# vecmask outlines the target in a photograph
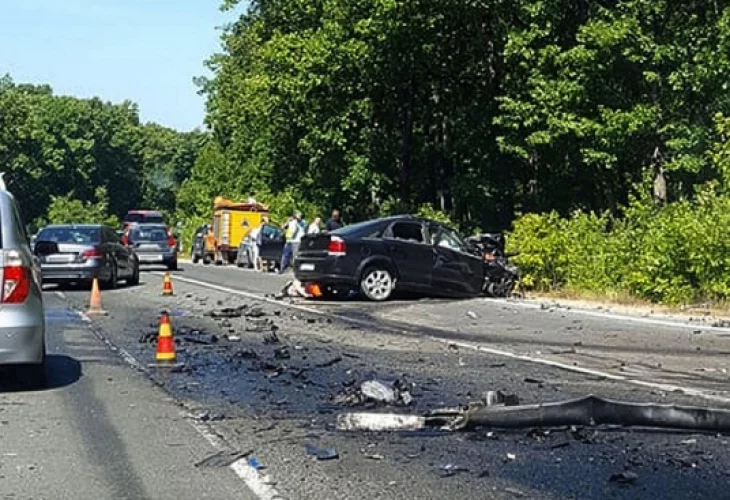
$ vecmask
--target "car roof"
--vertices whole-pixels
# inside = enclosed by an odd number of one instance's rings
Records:
[[[52,228],[96,228],[109,227],[103,224],[50,224],[41,229]]]
[[[133,214],[138,215],[162,215],[161,212],[152,210],[128,210],[127,215]]]
[[[156,228],[163,229],[167,230],[167,226],[165,224],[159,223],[136,223],[138,224],[134,224],[132,230],[137,230],[141,228],[143,229],[145,228],[149,229]]]

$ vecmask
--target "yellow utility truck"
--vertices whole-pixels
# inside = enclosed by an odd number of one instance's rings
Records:
[[[216,243],[216,264],[229,263],[234,263],[241,243],[251,230],[260,225],[264,215],[268,215],[269,211],[267,206],[256,202],[248,202],[240,203],[218,197],[214,201],[214,210],[212,224],[212,228]]]

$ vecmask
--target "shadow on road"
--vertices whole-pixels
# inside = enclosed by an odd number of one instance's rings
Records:
[[[41,387],[35,387],[26,379],[22,368],[7,366],[0,369],[0,393],[25,392],[37,392],[61,388],[69,386],[77,382],[82,377],[82,367],[79,361],[69,356],[58,354],[49,354],[46,359],[46,384]]]

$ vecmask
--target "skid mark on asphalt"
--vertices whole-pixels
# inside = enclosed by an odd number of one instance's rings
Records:
[[[730,397],[722,396],[712,392],[694,387],[642,380],[589,368],[566,364],[548,359],[525,355],[493,348],[484,345],[455,341],[432,335],[426,335],[429,340],[448,345],[453,345],[463,348],[525,362],[542,365],[591,376],[657,390],[669,392],[681,392],[688,395],[725,404],[730,404]],[[369,320],[352,318],[342,315],[266,297],[253,293],[194,279],[178,276],[176,280],[209,289],[232,294],[324,317],[328,317],[345,322],[383,331],[404,334],[408,325],[397,326],[384,324]],[[689,326],[696,329],[693,325],[687,325],[671,322],[663,322],[683,328]],[[613,318],[611,314],[595,313],[607,318]],[[642,320],[653,321],[645,318],[629,318],[633,320]],[[438,330],[449,333],[446,329],[432,328],[432,330]],[[508,304],[517,304],[507,301],[498,301]]]
[[[284,498],[269,484],[273,484],[269,476],[263,477],[252,467],[248,464],[247,459],[243,458],[230,465],[230,469],[242,480],[253,494],[260,500],[272,500]],[[106,337],[99,329],[95,327],[91,319],[86,314],[78,312],[79,317],[88,324],[93,334],[113,352],[117,354],[132,368],[144,374],[152,380],[152,374],[149,369],[123,348],[117,346]],[[215,433],[211,426],[199,421],[193,414],[184,410],[180,412],[184,418],[216,451],[230,451],[229,447],[221,436]]]

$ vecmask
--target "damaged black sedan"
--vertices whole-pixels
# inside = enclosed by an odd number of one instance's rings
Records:
[[[455,230],[435,221],[409,216],[399,216],[363,222],[328,233],[304,236],[294,266],[295,277],[314,291],[313,295],[343,295],[357,289],[367,298],[374,301],[384,301],[391,297],[394,291],[405,291],[445,297],[472,297],[482,294],[487,288],[487,262],[483,253],[462,238]]]

